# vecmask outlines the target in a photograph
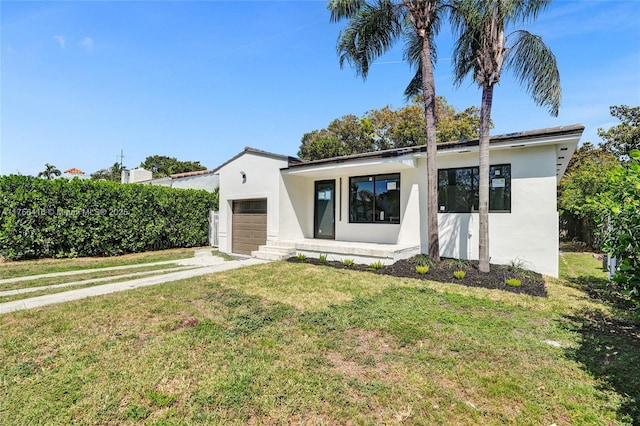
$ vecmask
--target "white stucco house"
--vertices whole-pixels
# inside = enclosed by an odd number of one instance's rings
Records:
[[[427,223],[426,146],[417,146],[307,162],[288,156],[247,148],[215,170],[220,183],[219,248],[222,252],[252,255],[265,258],[281,258],[301,252],[309,256],[328,255],[329,259],[350,258],[367,264],[379,260],[387,264],[428,250]],[[553,276],[558,276],[558,234],[557,185],[563,174],[584,130],[581,124],[494,136],[490,140],[490,254],[492,263],[505,264],[515,260],[538,272]],[[478,169],[478,139],[438,145],[438,219],[441,257],[478,259],[478,224],[477,201]]]

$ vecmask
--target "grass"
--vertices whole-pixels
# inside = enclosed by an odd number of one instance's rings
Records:
[[[5,279],[26,276],[85,269],[89,269],[141,264],[154,262],[175,260],[194,257],[194,249],[189,249],[173,249],[144,253],[139,253],[110,257],[83,258],[77,259],[46,259],[6,262],[2,264],[2,268],[0,274],[0,279]]]
[[[216,249],[217,250],[212,250],[212,255],[221,257],[225,261],[232,261],[237,259],[234,257],[224,252],[220,252],[220,251]]]
[[[64,283],[109,277],[115,277],[127,274],[131,274],[140,272],[155,271],[163,271],[180,265],[171,263],[159,265],[134,267],[121,270],[97,271],[81,274],[69,276],[63,276],[39,278],[38,279],[6,283],[0,283],[0,292],[3,291],[28,288],[54,285]]]
[[[609,321],[617,321],[618,309],[602,300],[592,299],[578,283],[583,279],[600,279],[591,259],[564,257],[563,279],[548,282],[549,298],[536,298],[499,291],[388,277],[370,273],[325,268],[304,263],[277,262],[33,310],[0,316],[0,414],[5,424],[151,424],[370,424],[629,424],[638,420],[636,408],[639,350],[633,350],[633,340],[617,343],[618,356],[608,353],[615,366],[602,371],[588,361],[586,351],[605,358],[594,331],[585,325],[598,321],[596,316],[584,317],[585,311]]]
[[[147,270],[145,274],[132,277],[131,276],[113,275],[107,276],[112,279],[96,282],[89,282],[82,284],[75,285],[67,287],[61,287],[45,288],[25,293],[4,296],[0,296],[0,303],[3,303],[18,300],[64,292],[66,291],[79,289],[114,283],[131,280],[139,278],[146,278],[165,274],[172,271],[156,268]]]

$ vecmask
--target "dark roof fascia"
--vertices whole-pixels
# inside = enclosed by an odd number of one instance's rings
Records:
[[[415,146],[363,153],[317,160],[311,161],[302,161],[296,164],[290,164],[289,167],[282,170],[334,163],[338,164],[346,162],[369,158],[385,158],[403,156],[409,154],[426,152],[426,145]],[[576,124],[577,125],[562,126],[529,131],[518,132],[493,136],[490,137],[490,143],[495,144],[511,142],[527,139],[536,138],[543,138],[568,135],[584,131],[584,125]],[[479,138],[474,139],[466,139],[453,142],[449,142],[437,144],[437,151],[443,151],[464,147],[472,147],[479,146]]]
[[[302,162],[299,158],[290,156],[283,155],[261,150],[247,146],[244,150],[234,156],[220,165],[216,168],[211,171],[212,173],[216,173],[225,166],[229,164],[244,155],[248,153],[264,156],[271,158],[287,161],[289,166]]]

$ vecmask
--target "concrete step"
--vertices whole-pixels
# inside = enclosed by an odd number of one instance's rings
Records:
[[[393,259],[394,255],[394,251],[390,249],[383,249],[351,245],[347,246],[340,245],[330,246],[324,244],[306,243],[297,243],[295,248],[299,251],[305,251],[321,253],[327,253],[341,255],[351,255]]]
[[[259,252],[263,252],[277,254],[293,256],[295,253],[296,252],[294,247],[287,247],[273,246],[269,244],[265,245],[261,245],[258,250]]]
[[[295,247],[288,245],[283,244],[282,246],[272,245],[272,242],[270,242],[266,245],[261,245],[257,251],[252,251],[251,255],[256,258],[266,260],[283,260],[287,259],[292,256],[296,253]]]
[[[257,251],[252,251],[251,256],[257,259],[276,261],[288,259],[290,255],[274,253],[269,252]]]
[[[287,248],[293,250],[295,250],[296,246],[296,244],[292,242],[288,241],[282,241],[275,240],[271,241],[268,241],[266,246],[260,246],[263,247],[270,247]]]

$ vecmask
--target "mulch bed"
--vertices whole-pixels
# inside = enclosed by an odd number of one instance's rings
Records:
[[[547,293],[544,279],[541,274],[530,271],[519,273],[511,272],[507,266],[491,264],[490,273],[483,273],[478,270],[477,261],[467,261],[465,267],[450,259],[443,259],[437,266],[432,266],[426,274],[420,274],[415,271],[416,262],[414,258],[399,261],[391,265],[385,266],[379,269],[373,269],[369,265],[355,264],[351,266],[345,266],[341,261],[328,261],[321,263],[317,258],[308,258],[302,261],[296,257],[292,257],[287,260],[296,263],[305,263],[343,269],[362,271],[398,277],[441,282],[454,285],[462,285],[470,287],[480,287],[490,289],[497,289],[522,294],[541,297],[546,297]],[[506,278],[517,278],[521,280],[521,286],[513,287],[505,284]],[[466,276],[462,279],[454,279],[453,272],[459,270],[466,271]]]

